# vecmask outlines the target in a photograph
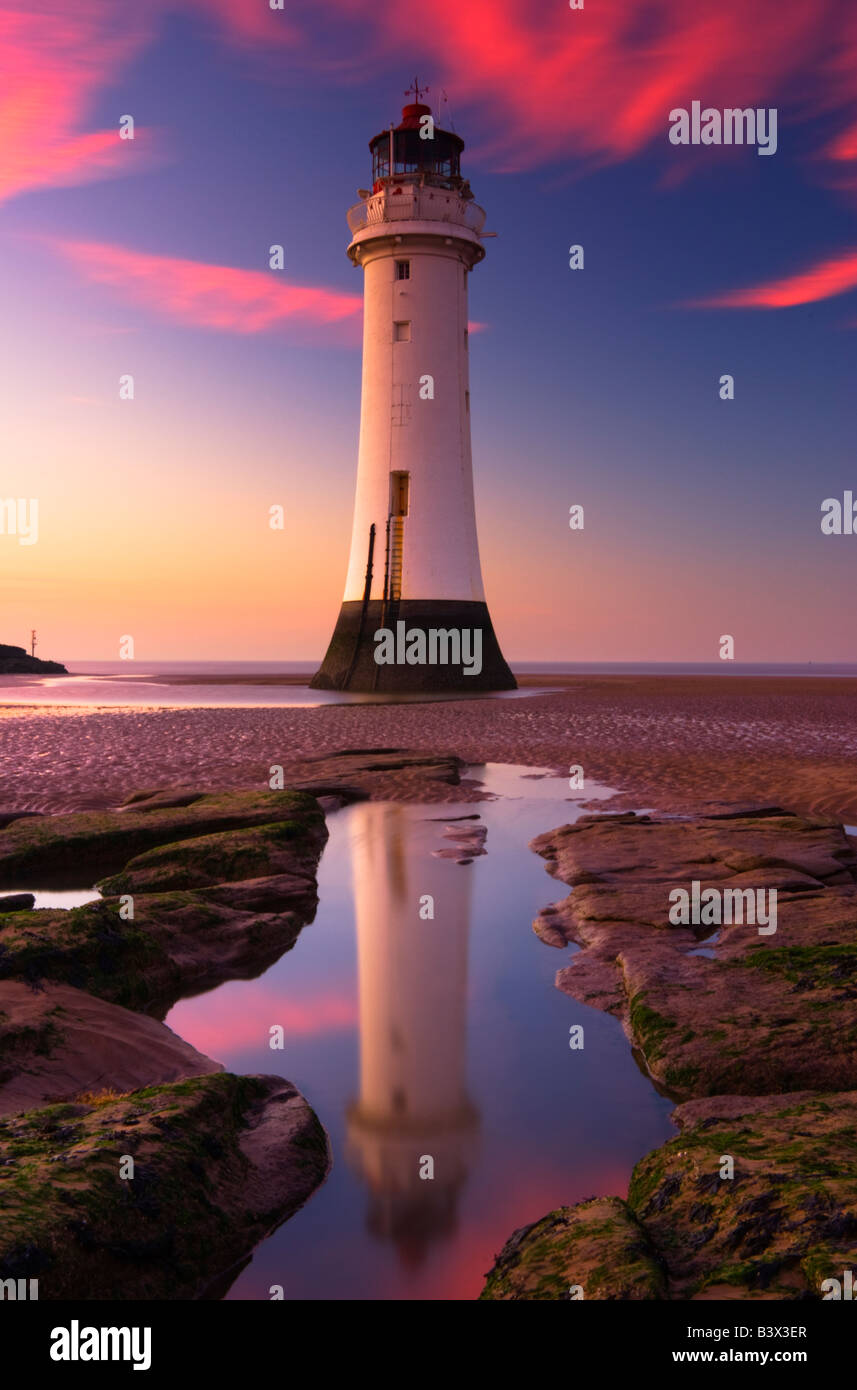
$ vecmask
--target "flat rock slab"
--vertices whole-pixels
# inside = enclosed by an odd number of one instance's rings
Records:
[[[37,992],[18,981],[0,981],[0,1116],[52,1103],[71,1101],[83,1092],[132,1091],[144,1085],[157,1084],[222,1070],[220,1064],[201,1054],[161,1023],[65,985],[49,985]]]
[[[453,800],[460,801],[484,799],[485,793],[475,785],[461,784],[461,775],[467,766],[463,760],[451,754],[433,754],[392,748],[388,749],[353,749],[288,763],[283,767],[288,785],[308,791],[317,797],[333,796],[345,801],[365,799],[412,802]]]
[[[579,1285],[586,1299],[795,1299],[822,1296],[821,1283],[857,1265],[857,1172],[853,1159],[857,1122],[857,1093],[802,1093],[759,1098],[728,1096],[690,1102],[675,1110],[682,1134],[645,1157],[634,1169],[627,1203],[615,1198],[596,1199],[556,1211],[511,1236],[488,1276],[482,1299],[568,1299],[570,1286]],[[733,1159],[734,1175],[727,1178],[726,1157]]]
[[[279,762],[288,787],[302,790],[321,800],[344,804],[365,800],[417,801],[484,800],[486,794],[474,785],[460,782],[467,763],[454,755],[418,752],[397,748],[351,749]],[[125,804],[140,810],[153,810],[190,804],[201,793],[185,788],[154,788],[134,793]]]
[[[162,1017],[180,997],[231,979],[254,978],[293,946],[304,925],[313,920],[317,899],[315,886],[288,874],[195,891],[133,896],[134,920],[122,920],[119,899],[107,899],[70,910],[46,909],[0,917],[0,981],[16,979],[38,988],[46,981],[63,982],[117,1004]]]
[[[531,846],[549,860],[551,873],[573,886],[573,893],[535,929],[554,945],[558,931],[584,947],[557,977],[558,986],[584,1003],[616,1013],[650,1074],[676,1100],[725,1093],[762,1094],[804,1089],[842,1090],[857,1087],[857,858],[838,822],[806,819],[765,807],[757,817],[744,810],[691,822],[625,815],[588,818],[537,838]],[[694,879],[702,888],[777,891],[776,933],[761,936],[756,925],[737,922],[721,926],[707,956],[689,954],[719,929],[712,925],[678,926],[670,924],[671,890],[690,890]]]
[[[296,1210],[325,1178],[330,1160],[326,1135],[310,1107],[290,1083],[279,1077],[238,1077],[222,1072],[78,1104],[56,1105],[0,1120],[0,1278],[39,1278],[39,1300],[122,1299],[194,1299],[219,1280],[225,1288],[255,1245]],[[126,1154],[134,1159],[134,1177],[120,1178],[120,1162]]]
[[[131,859],[120,873],[101,880],[97,887],[106,896],[204,888],[223,883],[290,874],[294,891],[300,877],[306,890],[313,891],[320,846],[317,835],[308,836],[303,819],[289,820],[190,838],[151,849]]]
[[[748,811],[689,820],[632,814],[590,816],[535,838],[531,848],[556,862],[556,875],[571,886],[582,884],[662,884],[694,879],[718,882],[748,870],[762,874],[772,869],[786,869],[828,884],[857,882],[854,852],[838,821],[803,818],[775,808],[762,808],[758,814]]]
[[[250,790],[192,795],[194,799],[181,798],[181,804],[147,806],[144,800],[119,811],[87,812],[19,819],[0,831],[0,886],[30,886],[29,879],[38,884],[70,879],[78,887],[121,869],[132,857],[161,846],[217,833],[288,821],[301,824],[306,842],[315,841],[319,854],[327,837],[323,816],[315,799],[305,792]]]
[[[46,980],[68,984],[118,1004],[162,1016],[181,995],[232,978],[253,978],[292,946],[303,926],[313,920],[317,905],[316,869],[328,832],[317,801],[305,792],[227,793],[216,797],[196,796],[190,804],[145,810],[44,817],[39,822],[21,821],[0,834],[0,859],[5,845],[7,871],[12,862],[38,880],[69,861],[79,849],[86,864],[121,864],[121,869],[102,883],[106,897],[76,909],[0,912],[0,979],[18,979],[35,986]],[[213,821],[231,828],[197,833]],[[141,844],[149,847],[123,861],[121,856]]]

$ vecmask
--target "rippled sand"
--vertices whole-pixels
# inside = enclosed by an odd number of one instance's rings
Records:
[[[581,763],[586,777],[623,789],[628,804],[691,811],[710,801],[772,801],[799,811],[825,812],[857,824],[857,680],[816,678],[582,676],[559,678],[560,692],[514,700],[490,700],[398,705],[330,705],[314,708],[66,709],[0,706],[0,809],[64,810],[115,805],[140,788],[183,785],[205,789],[267,782],[270,767],[341,749],[395,747],[456,754],[469,761],[526,764],[562,771]],[[544,675],[522,679],[543,688]]]

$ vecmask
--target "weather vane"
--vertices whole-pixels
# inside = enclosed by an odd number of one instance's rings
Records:
[[[406,89],[404,94],[407,95],[415,94],[416,103],[419,104],[421,95],[426,95],[430,88],[427,86],[421,89],[418,82],[418,78],[415,77],[413,88]]]

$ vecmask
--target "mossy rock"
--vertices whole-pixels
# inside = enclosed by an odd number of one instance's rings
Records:
[[[120,873],[101,881],[97,887],[106,895],[117,895],[188,890],[287,872],[313,879],[319,850],[314,819],[309,829],[304,819],[290,819],[254,827],[216,833],[159,846],[132,858]]]
[[[45,818],[26,848],[26,855],[48,855],[47,873],[78,839],[85,859],[102,845],[105,861],[136,844],[141,835],[159,842],[132,858],[130,864],[103,884],[110,897],[70,910],[51,909],[0,914],[0,979],[20,979],[37,986],[43,979],[68,984],[128,1008],[162,1012],[184,992],[231,978],[252,978],[292,946],[301,928],[314,917],[317,904],[316,869],[328,832],[316,799],[302,792],[242,793],[197,798],[193,805],[144,812]],[[253,823],[201,835],[193,832],[214,816]],[[191,814],[197,819],[177,826],[176,818]]]
[[[535,1223],[514,1233],[498,1256],[480,1296],[482,1300],[572,1301],[581,1298],[604,1300],[643,1300],[664,1298],[666,1290],[663,1270],[646,1234],[625,1202],[608,1196],[557,1209]]]
[[[0,832],[0,886],[26,885],[27,880],[72,882],[77,886],[121,869],[131,858],[153,848],[186,839],[280,821],[301,821],[308,839],[317,840],[319,853],[327,837],[324,818],[315,798],[302,791],[243,790],[200,795],[189,804],[146,810],[133,807],[116,811],[72,813],[15,821]]]
[[[105,899],[71,910],[44,910],[0,917],[0,979],[18,979],[37,987],[45,981],[69,984],[117,1004],[163,1017],[170,1006],[185,994],[233,978],[254,978],[293,946],[304,925],[313,920],[318,900],[315,881],[284,875],[248,883],[226,884],[198,892],[176,892],[133,896],[134,920],[122,920],[119,899]]]
[[[309,1197],[328,1170],[327,1138],[315,1115],[290,1083],[274,1077],[243,1077],[220,1072],[121,1095],[85,1096],[77,1103],[49,1106],[0,1120],[0,1279],[38,1277],[40,1299],[190,1299],[198,1297]],[[120,1160],[128,1154],[134,1159],[134,1177],[120,1178]]]
[[[822,1279],[841,1276],[844,1268],[857,1268],[857,1166],[854,1162],[857,1092],[828,1095],[805,1093],[775,1097],[724,1097],[688,1103],[675,1112],[683,1132],[635,1165],[627,1201],[669,1269],[671,1297],[796,1298],[817,1295]],[[729,1172],[728,1157],[734,1162],[734,1176],[720,1176]]]
[[[176,993],[181,987],[181,972],[165,947],[168,931],[147,931],[144,915],[131,923],[120,919],[118,903],[100,901],[70,910],[49,909],[13,914],[0,918],[0,979],[18,979],[37,987],[45,980],[65,983],[130,1008],[144,1008],[151,1000]]]

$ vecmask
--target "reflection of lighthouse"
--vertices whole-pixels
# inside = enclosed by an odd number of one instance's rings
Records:
[[[432,1238],[454,1230],[457,1193],[466,1178],[478,1121],[466,1091],[466,996],[471,873],[448,860],[431,858],[440,826],[418,818],[407,806],[368,804],[352,808],[352,852],[358,944],[361,1052],[359,1097],[348,1112],[348,1158],[370,1187],[369,1226],[377,1235],[393,1238],[405,1260],[418,1262]],[[434,920],[421,920],[420,903],[429,894],[434,900]],[[420,1177],[426,1156],[433,1160],[434,1178]]]

